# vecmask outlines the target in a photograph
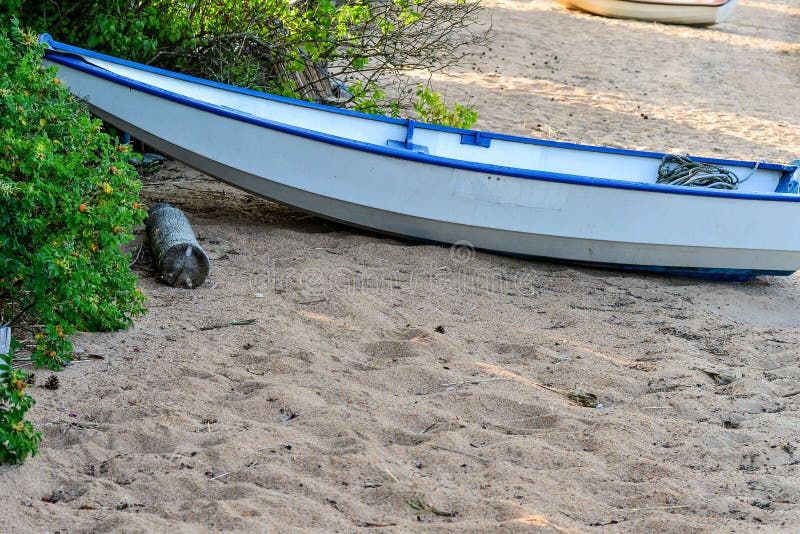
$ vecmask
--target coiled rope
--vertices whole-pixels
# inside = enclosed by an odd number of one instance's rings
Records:
[[[690,186],[732,190],[752,176],[758,168],[761,162],[757,163],[750,174],[742,180],[733,172],[717,165],[693,161],[688,156],[678,155],[665,155],[659,168],[656,183],[680,186]]]

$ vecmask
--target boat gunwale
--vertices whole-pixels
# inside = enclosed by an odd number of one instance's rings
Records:
[[[705,4],[689,3],[675,2],[656,0],[615,0],[617,1],[640,4],[644,4],[656,6],[674,6],[690,8],[702,8],[719,9],[736,0],[730,0],[718,1],[713,4]]]
[[[48,60],[145,93],[217,115],[277,131],[347,148],[374,153],[385,156],[471,171],[527,179],[576,185],[694,196],[701,196],[745,200],[800,202],[800,194],[784,192],[757,193],[628,181],[504,166],[437,156],[409,150],[390,148],[372,143],[337,136],[255,116],[235,109],[190,97],[117,74],[82,60],[82,56],[98,59],[138,70],[209,87],[287,104],[356,118],[424,129],[526,144],[531,144],[555,148],[659,159],[668,154],[570,143],[449,127],[364,113],[265,93],[194,77],[106,55],[57,42],[48,34],[42,34],[39,41],[46,45],[45,56]],[[698,157],[692,156],[695,161],[751,169],[757,165],[759,169],[781,171],[780,182],[800,176],[800,166],[761,162]]]

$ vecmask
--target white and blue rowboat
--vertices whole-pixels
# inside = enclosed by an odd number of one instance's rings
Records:
[[[669,24],[677,24],[707,26],[722,22],[728,18],[734,10],[737,0],[555,0],[559,3],[571,9],[576,9],[603,16],[615,18],[632,19]]]
[[[468,242],[477,249],[501,254],[739,281],[762,275],[789,275],[800,267],[800,232],[792,231],[800,216],[798,166],[697,158],[751,177],[735,191],[655,184],[655,179],[663,154],[587,146],[444,127],[360,113],[274,96],[177,74],[58,43],[45,35],[41,39],[49,45],[44,63],[56,66],[61,80],[100,117],[160,151],[239,188],[335,221],[392,235],[443,244]]]

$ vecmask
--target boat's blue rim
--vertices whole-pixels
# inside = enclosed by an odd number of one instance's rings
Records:
[[[187,75],[118,58],[54,41],[49,34],[41,34],[40,40],[57,50],[61,50],[99,59],[140,70],[202,85],[302,107],[400,125],[407,125],[407,120],[371,114],[270,94]],[[463,129],[424,123],[415,123],[416,127],[453,133],[470,134],[480,133],[481,137],[569,149],[600,152],[662,159],[665,153],[586,145],[473,130]],[[751,161],[696,157],[692,156],[694,160],[710,163],[753,168],[755,162]],[[794,167],[778,164],[762,163],[759,168],[767,170],[794,170]]]
[[[685,195],[719,197],[735,199],[800,202],[800,195],[784,193],[756,193],[652,184],[532,170],[471,162],[435,156],[419,152],[400,150],[331,135],[260,118],[229,108],[194,99],[134,80],[114,73],[72,57],[45,52],[49,60],[82,71],[118,84],[208,112],[271,129],[327,143],[401,159],[420,161],[425,163],[477,172],[503,175],[513,177],[579,185]],[[42,34],[39,40],[55,50],[103,60],[144,71],[216,88],[289,104],[333,113],[406,126],[410,121],[364,113],[278,96],[202,79],[113,57],[54,41],[48,34]],[[551,141],[419,123],[414,123],[415,127],[493,139],[577,150],[662,159],[665,154]],[[782,171],[784,181],[800,173],[800,167],[796,166],[760,162],[759,169]],[[757,162],[693,157],[697,161],[753,169]]]
[[[675,6],[689,8],[720,8],[732,2],[734,0],[727,0],[719,4],[715,5],[690,4],[677,2],[637,0],[620,0],[624,2],[660,6]]]
[[[675,2],[670,2],[639,0],[620,0],[629,3],[645,4],[659,6],[675,6],[689,8],[719,8],[723,7],[728,4],[729,4],[734,0],[726,0],[725,2],[715,5],[691,4]]]

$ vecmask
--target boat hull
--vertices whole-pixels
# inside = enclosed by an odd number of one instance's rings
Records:
[[[732,0],[720,5],[704,5],[700,3],[666,2],[646,2],[630,0],[555,0],[566,7],[612,18],[631,19],[668,24],[675,24],[705,26],[713,25],[724,21],[732,14],[737,1]]]
[[[257,176],[218,162],[158,138],[128,122],[94,109],[99,116],[175,159],[240,189],[339,223],[396,237],[440,245],[454,245],[502,255],[548,261],[554,260],[584,266],[652,272],[724,281],[741,282],[760,276],[787,276],[793,274],[798,260],[795,254],[788,253],[781,268],[773,261],[756,266],[751,262],[739,261],[754,254],[774,260],[776,251],[765,250],[704,248],[595,240],[483,228],[479,226],[447,222],[374,208],[325,196],[318,195]],[[727,267],[709,267],[709,265],[727,265]]]
[[[458,244],[502,254],[741,281],[761,274],[790,275],[800,264],[800,238],[776,234],[775,229],[796,218],[800,203],[697,195],[656,193],[652,191],[533,179],[492,172],[473,166],[456,167],[409,157],[402,151],[368,150],[242,119],[234,113],[209,110],[103,79],[81,69],[59,63],[60,75],[72,92],[85,99],[94,113],[166,154],[244,190],[346,224],[428,242]]]

